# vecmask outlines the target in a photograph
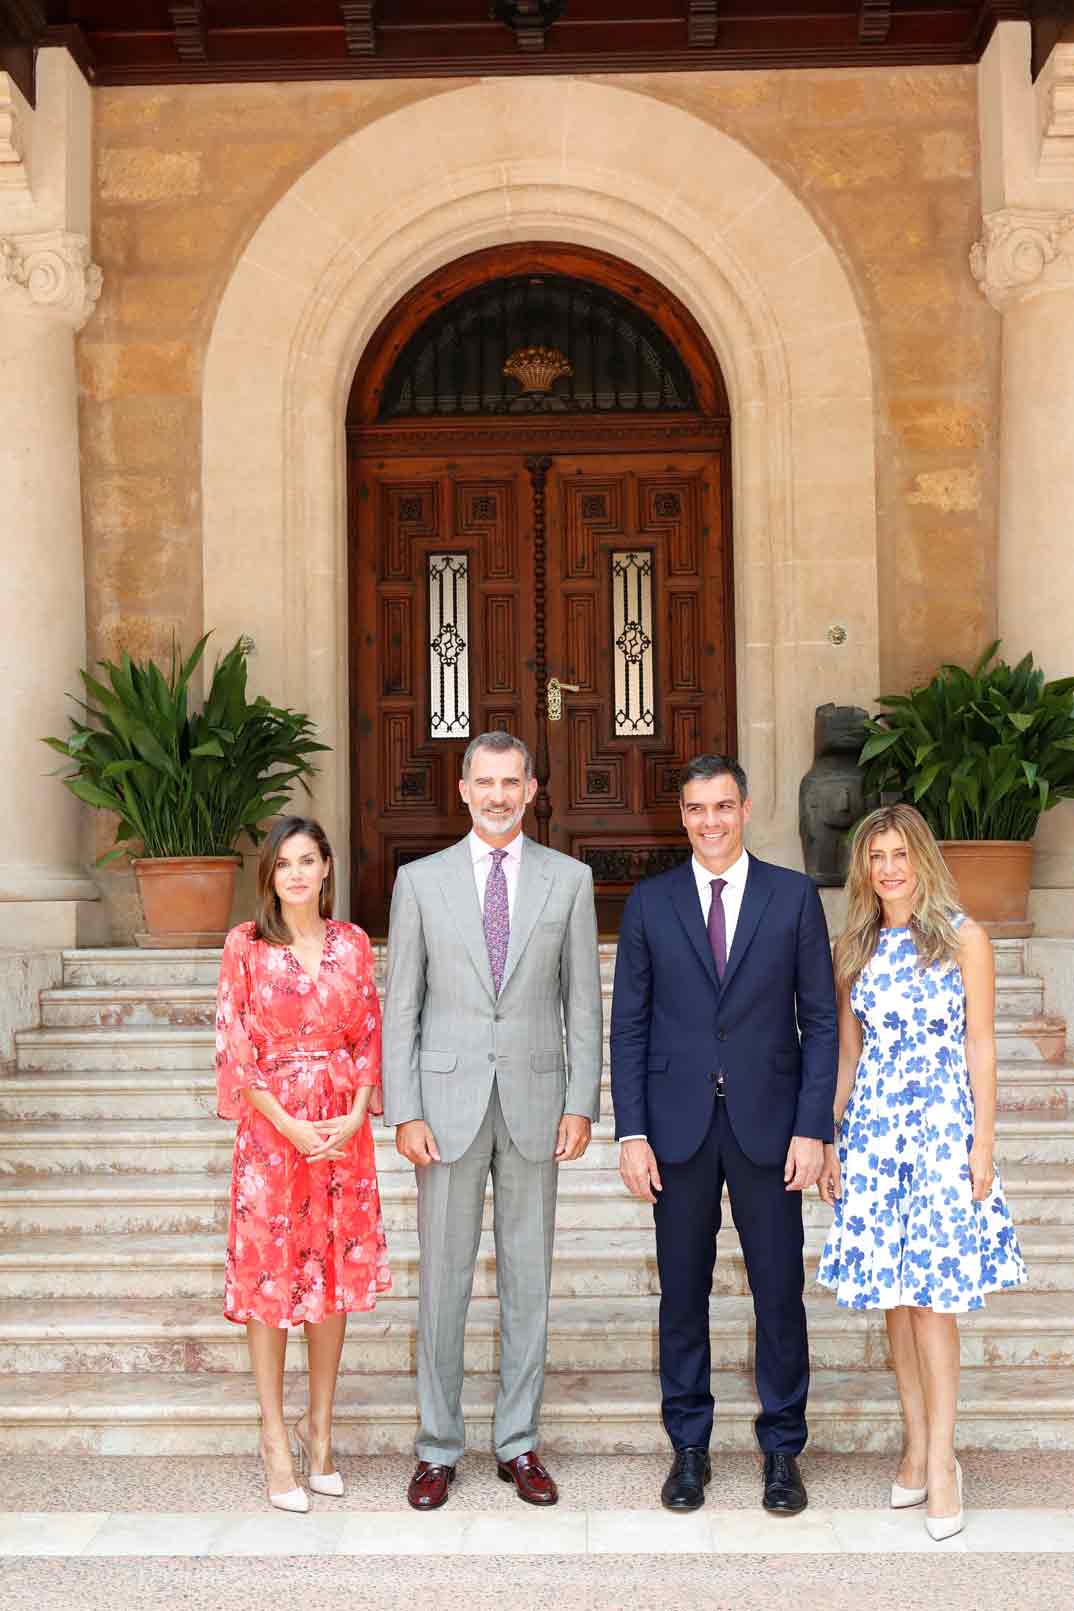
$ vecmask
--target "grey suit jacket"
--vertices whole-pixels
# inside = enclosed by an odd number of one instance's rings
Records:
[[[592,876],[588,866],[525,838],[500,997],[494,992],[468,840],[400,868],[391,907],[383,1041],[384,1118],[391,1126],[423,1117],[431,1128],[444,1162],[455,1162],[471,1144],[487,1110],[494,1079],[511,1139],[525,1158],[537,1163],[553,1157],[559,1120],[564,1111],[598,1119],[602,1051],[602,1003]]]

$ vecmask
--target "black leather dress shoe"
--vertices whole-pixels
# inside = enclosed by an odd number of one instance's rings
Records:
[[[700,1447],[689,1447],[676,1450],[670,1472],[662,1487],[661,1498],[663,1506],[669,1510],[687,1512],[700,1508],[705,1502],[704,1487],[711,1479],[711,1464],[707,1449]]]
[[[778,1515],[796,1515],[806,1508],[808,1501],[806,1491],[795,1456],[781,1453],[766,1453],[764,1459],[764,1475],[763,1506],[767,1512]]]

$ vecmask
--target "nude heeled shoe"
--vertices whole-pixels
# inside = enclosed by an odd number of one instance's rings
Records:
[[[939,1542],[954,1536],[963,1530],[964,1525],[963,1494],[963,1482],[961,1466],[956,1459],[955,1466],[959,1503],[959,1508],[956,1515],[936,1518],[926,1515],[925,1520],[926,1529],[933,1540]]]
[[[289,1513],[302,1514],[308,1513],[310,1507],[309,1496],[303,1487],[297,1486],[283,1492],[273,1493],[265,1484],[269,1502],[272,1507]],[[265,1465],[264,1452],[261,1451],[262,1461]]]
[[[299,1423],[295,1423],[294,1432],[298,1448],[298,1462],[300,1474],[305,1473],[310,1491],[326,1497],[343,1498],[345,1490],[342,1475],[337,1472],[317,1474],[312,1471],[310,1450],[299,1429]]]
[[[927,1500],[928,1487],[914,1488],[904,1487],[894,1480],[891,1485],[890,1500],[890,1508],[895,1509],[913,1508]]]

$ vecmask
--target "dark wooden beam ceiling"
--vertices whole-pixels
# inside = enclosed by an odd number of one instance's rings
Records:
[[[1032,77],[1036,79],[1056,44],[1074,39],[1074,0],[1035,0],[1031,22],[1032,42]]]
[[[25,36],[73,48],[89,78],[102,84],[350,78],[446,77],[531,73],[625,72],[974,63],[1000,20],[1032,20],[1042,43],[1046,22],[1039,0],[270,0],[41,0],[0,0],[0,18],[21,18],[20,48],[26,52]],[[25,23],[26,15],[44,12],[48,27]],[[1049,0],[1052,12],[1066,0]]]

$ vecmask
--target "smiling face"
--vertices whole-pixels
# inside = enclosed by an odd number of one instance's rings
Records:
[[[283,908],[305,906],[318,900],[322,883],[329,871],[330,862],[323,857],[315,841],[305,833],[294,833],[282,842],[278,852],[273,875],[273,886]]]
[[[710,779],[695,779],[686,783],[682,791],[681,810],[682,820],[697,860],[716,876],[734,863],[742,853],[744,829],[750,818],[752,802],[740,796],[737,784],[731,774],[720,774]]]
[[[460,780],[459,790],[470,811],[475,830],[483,840],[498,846],[512,839],[519,830],[527,804],[533,799],[537,789],[536,778],[526,779],[524,758],[520,751],[513,749],[498,751],[479,747],[472,756],[469,775]]]
[[[896,907],[901,916],[911,908],[919,881],[912,865],[904,837],[899,829],[893,827],[875,834],[870,842],[868,856],[871,887],[886,911]]]

